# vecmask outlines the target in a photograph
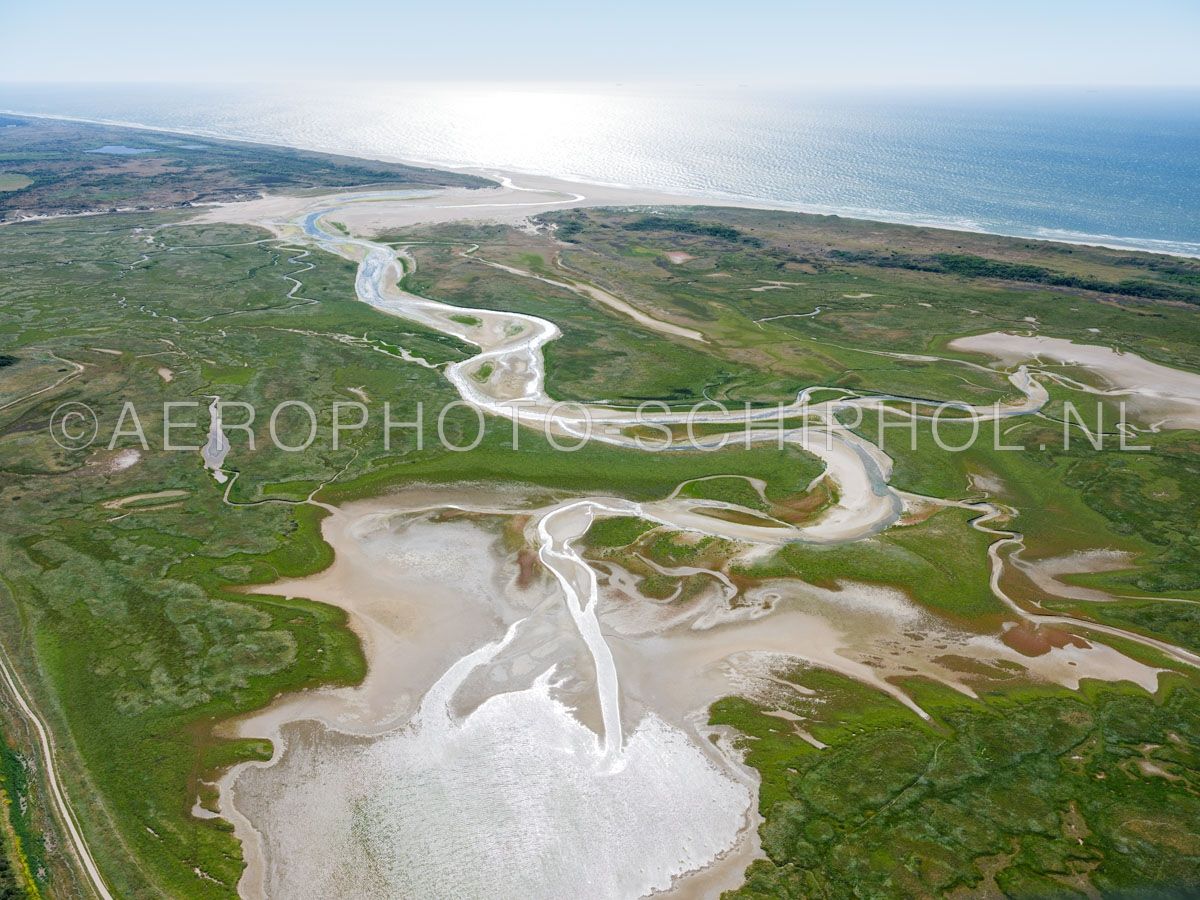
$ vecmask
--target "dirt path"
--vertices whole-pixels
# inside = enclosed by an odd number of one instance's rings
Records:
[[[82,834],[70,804],[58,770],[54,743],[50,729],[34,709],[8,660],[6,652],[0,651],[0,680],[13,698],[19,711],[29,722],[37,735],[41,759],[45,774],[45,782],[51,796],[55,812],[70,845],[70,852],[75,857],[96,895],[104,900],[112,900],[112,896]]]

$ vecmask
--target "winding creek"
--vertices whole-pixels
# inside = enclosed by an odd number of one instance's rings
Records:
[[[738,442],[782,442],[819,457],[837,490],[833,504],[813,521],[794,526],[726,502],[679,496],[645,503],[600,496],[550,502],[537,498],[455,496],[453,489],[333,513],[326,531],[339,559],[329,577],[268,588],[344,605],[364,637],[372,672],[363,688],[288,699],[238,724],[239,734],[274,738],[275,758],[234,768],[221,781],[221,815],[233,822],[249,862],[239,890],[247,897],[370,894],[475,897],[502,895],[628,897],[660,892],[704,896],[735,885],[757,848],[754,780],[724,736],[707,728],[698,713],[729,687],[747,653],[791,653],[869,682],[925,716],[923,709],[870,667],[835,654],[842,635],[816,616],[775,608],[786,586],[760,590],[759,605],[726,617],[741,629],[721,637],[696,625],[675,643],[631,620],[604,620],[604,586],[620,585],[623,574],[588,562],[576,545],[597,516],[633,515],[682,532],[729,539],[760,553],[788,542],[839,543],[865,539],[897,523],[915,504],[966,506],[980,513],[972,525],[998,538],[990,548],[993,590],[1018,619],[1067,625],[1138,641],[1188,665],[1200,665],[1195,655],[1155,639],[1022,608],[1000,588],[1006,551],[1021,545],[1020,535],[993,526],[1007,511],[987,501],[970,504],[909,495],[890,486],[892,459],[839,421],[844,410],[879,410],[891,397],[845,395],[815,404],[811,387],[782,410],[782,416],[807,416],[803,429],[760,428],[781,415],[778,409],[698,414],[695,423],[745,425]],[[455,306],[409,293],[399,286],[411,258],[404,249],[332,232],[324,223],[337,202],[272,225],[277,232],[357,262],[357,297],[379,311],[419,323],[479,348],[475,355],[443,369],[462,401],[483,413],[572,440],[582,437],[649,453],[632,426],[686,424],[686,412],[637,413],[607,406],[557,402],[546,393],[543,348],[561,334],[555,323],[534,316]],[[437,523],[438,510],[525,518],[524,534],[552,579],[533,600],[518,600],[487,564],[486,537],[463,522]],[[927,615],[886,590],[829,592],[801,587],[813,604],[859,604],[845,614],[861,640],[885,647],[901,622],[930,622]],[[1032,660],[1009,656],[998,640],[985,644],[992,657],[1018,659],[1050,679],[1123,676],[1152,689],[1158,672],[1100,645]],[[452,658],[435,655],[436,635],[383,623],[388,598],[406,593],[443,597],[448,613],[490,626],[440,623]],[[1036,370],[1022,363],[1009,377],[1020,401],[971,411],[984,422],[1037,413],[1049,399]],[[703,341],[697,332],[617,307],[613,310],[666,334]],[[395,581],[354,581],[389,560],[403,560],[405,575]],[[979,648],[983,639],[945,632],[946,643]],[[573,283],[559,285],[613,305]],[[334,837],[318,848],[313,829]],[[542,277],[489,263],[517,277]],[[223,435],[209,442],[223,459]],[[728,436],[702,438],[715,449]],[[380,597],[373,607],[355,591]],[[669,667],[664,677],[647,660]]]

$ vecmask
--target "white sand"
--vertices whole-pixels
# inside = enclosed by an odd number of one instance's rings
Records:
[[[182,490],[165,490],[163,491],[136,494],[104,502],[103,507],[110,510],[119,510],[131,504],[152,500],[167,500],[176,499],[188,496],[188,491]],[[164,508],[156,505],[148,509],[159,509]],[[169,504],[173,506],[177,504]]]
[[[139,449],[127,448],[115,452],[110,455],[103,453],[99,454],[99,459],[94,463],[89,460],[89,464],[99,464],[106,474],[115,474],[129,469],[141,461],[142,453]]]
[[[594,672],[576,653],[580,606],[566,618],[548,580],[526,597],[515,597],[492,537],[470,521],[394,520],[375,503],[333,515],[324,528],[338,554],[333,568],[290,589],[348,606],[372,664],[363,687],[297,695],[242,723],[238,733],[273,736],[285,746],[274,766],[248,765],[232,772],[223,783],[222,812],[234,821],[251,862],[240,889],[245,896],[327,897],[336,896],[554,897],[578,894],[618,898],[667,889],[676,875],[701,868],[735,845],[748,823],[753,794],[745,779],[731,776],[679,729],[649,711],[636,716],[622,741],[619,723],[598,736],[558,697],[563,679],[595,683]],[[568,539],[579,524],[567,506],[566,531],[555,545],[569,558]],[[338,730],[288,725],[313,716]]]
[[[1022,657],[995,636],[964,635],[920,612],[899,592],[848,584],[833,592],[789,581],[751,591],[743,608],[729,608],[723,591],[651,628],[658,604],[613,616],[596,573],[573,546],[596,513],[639,515],[676,529],[741,541],[757,553],[791,540],[838,542],[862,539],[898,521],[906,498],[887,485],[892,460],[836,421],[840,409],[878,405],[878,399],[848,399],[809,406],[803,394],[793,406],[815,417],[819,428],[786,432],[784,439],[821,459],[839,500],[815,521],[799,527],[722,521],[713,514],[743,511],[729,503],[678,498],[643,504],[599,496],[535,509],[527,533],[548,573],[530,591],[513,593],[515,574],[480,525],[466,521],[400,520],[376,507],[340,511],[324,523],[338,562],[316,578],[270,588],[323,599],[347,609],[369,657],[368,680],[358,688],[289,696],[241,725],[240,732],[277,739],[275,761],[238,767],[222,783],[222,808],[246,846],[249,865],[240,888],[246,896],[637,896],[664,889],[725,855],[717,881],[730,885],[754,844],[751,780],[693,718],[721,693],[738,688],[731,660],[768,654],[830,667],[872,685],[925,715],[888,677],[920,672],[970,693],[966,679],[946,659],[1018,662],[1036,676],[1075,686],[1081,678],[1125,678],[1152,689],[1159,673],[1101,645],[1055,649],[1037,658]],[[560,334],[555,324],[534,316],[450,306],[397,288],[404,251],[322,230],[318,217],[333,213],[357,233],[421,222],[476,218],[515,222],[544,208],[633,201],[629,192],[598,190],[583,198],[541,178],[530,190],[508,185],[488,191],[266,200],[220,208],[209,215],[269,217],[277,232],[355,260],[357,296],[381,311],[428,325],[479,347],[476,357],[446,367],[446,376],[465,400],[483,412],[514,419],[519,400],[521,422],[574,436],[586,425],[580,412],[558,407],[545,391],[543,346]],[[983,419],[1039,410],[1048,394],[1024,365],[1009,377],[1025,400],[1004,410],[978,410]],[[601,441],[629,446],[630,413],[601,406],[590,408]],[[715,412],[699,422],[741,422],[744,414]],[[645,602],[612,572],[626,601]],[[752,429],[751,440],[777,440],[778,432]],[[685,417],[668,412],[655,420],[678,425]]]
[[[1086,391],[1128,401],[1131,409],[1157,422],[1158,427],[1181,429],[1200,428],[1200,374],[1160,365],[1132,353],[1121,352],[1105,346],[1077,344],[1067,339],[994,332],[954,339],[948,346],[953,349],[986,354],[1006,365],[1037,361],[1044,365],[1048,362],[1083,369],[1100,377],[1108,386],[1103,390],[1079,383],[1073,386]]]
[[[332,206],[340,206],[337,218],[355,234],[376,234],[381,231],[418,224],[431,224],[468,219],[479,221],[518,224],[539,213],[572,207],[696,205],[696,198],[659,192],[597,185],[584,185],[541,176],[519,175],[520,186],[505,176],[499,176],[503,186],[495,188],[473,189],[458,188],[418,190],[401,199],[380,194],[350,193],[312,197],[267,196],[261,199],[220,205],[205,209],[199,220],[251,224],[291,221],[308,212]],[[770,208],[769,204],[739,204],[754,208]],[[494,172],[480,171],[486,177],[497,177]],[[346,200],[357,201],[344,206]]]
[[[1021,553],[1013,553],[1009,560],[1038,587],[1050,595],[1064,598],[1103,602],[1117,599],[1103,591],[1069,584],[1061,580],[1060,576],[1075,574],[1114,571],[1131,568],[1135,565],[1132,555],[1127,552],[1101,549],[1071,553],[1063,556],[1027,561]]]

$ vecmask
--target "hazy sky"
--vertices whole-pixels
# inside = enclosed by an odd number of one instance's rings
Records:
[[[554,3],[535,0],[346,0],[271,2],[264,0],[204,0],[194,3],[87,0],[0,0],[0,81],[284,81],[329,76],[346,80],[420,81],[425,80],[669,81],[726,84],[1144,84],[1200,85],[1200,0],[1016,0],[875,2],[784,0],[640,0],[563,0]]]

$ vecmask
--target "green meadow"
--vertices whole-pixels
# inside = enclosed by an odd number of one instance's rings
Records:
[[[369,496],[406,482],[511,481],[562,494],[613,489],[632,497],[663,497],[682,481],[737,469],[795,492],[817,473],[812,460],[796,451],[763,447],[728,452],[643,455],[592,444],[576,453],[559,453],[532,431],[513,450],[511,423],[489,420],[478,450],[454,454],[438,446],[435,411],[456,396],[438,373],[404,363],[374,348],[400,347],[431,360],[461,359],[468,351],[451,340],[374,312],[353,299],[353,267],[330,256],[310,257],[253,229],[182,224],[170,214],[106,216],[104,227],[69,221],[5,227],[3,349],[18,376],[0,433],[0,496],[8,513],[0,541],[0,584],[11,654],[35,687],[38,706],[54,725],[78,814],[114,888],[125,896],[230,896],[241,872],[240,852],[225,823],[192,818],[190,808],[216,766],[262,755],[263,746],[218,741],[212,727],[285,691],[361,679],[362,656],[339,611],[315,604],[240,592],[241,587],[321,570],[331,555],[319,536],[320,510],[297,502],[318,486],[331,503]],[[202,444],[208,425],[207,396],[214,394],[264,410],[253,425],[256,449],[250,450],[239,409],[229,410],[231,506],[194,451],[163,452],[163,402],[180,403],[171,437],[176,444]],[[321,411],[317,439],[304,453],[287,453],[271,445],[267,412],[297,397]],[[46,426],[55,408],[66,401],[89,404],[103,423],[97,445],[73,452],[55,445]],[[353,388],[370,398],[371,425],[332,444],[332,404],[357,402]],[[428,406],[420,450],[413,430],[396,429],[390,450],[384,448],[382,402],[392,402],[397,419],[408,417],[417,399]],[[107,446],[126,401],[135,407],[150,449],[129,433]],[[281,414],[276,429],[285,443],[302,443],[308,422]],[[447,419],[448,438],[465,445],[474,437],[474,416]],[[72,373],[73,362],[85,368],[55,391],[19,398]],[[134,494],[176,492],[169,498],[121,503]],[[114,464],[128,449],[141,455],[128,469]]]
[[[784,701],[825,748],[817,751],[790,723],[738,697],[721,701],[712,708],[712,723],[732,726],[742,733],[748,761],[762,776],[759,807],[766,821],[761,831],[766,860],[753,862],[737,898],[942,896],[956,892],[1013,897],[1184,896],[1195,882],[1200,843],[1194,826],[1200,811],[1196,787],[1200,693],[1180,679],[1169,679],[1154,698],[1125,686],[1088,683],[1078,692],[1017,686],[973,699],[928,682],[905,685],[933,718],[931,722],[843,677],[801,668],[788,677],[822,699]]]
[[[0,246],[0,603],[6,651],[56,735],[60,764],[83,829],[116,895],[232,897],[244,863],[227,824],[190,814],[221,766],[270,755],[264,743],[220,740],[216,727],[286,692],[362,679],[362,652],[337,609],[243,590],[320,570],[332,561],[310,493],[331,504],[378,495],[407,483],[506,482],[552,498],[586,492],[655,500],[676,490],[773,514],[815,514],[830,497],[804,495],[820,466],[800,451],[766,446],[648,454],[591,444],[575,453],[558,453],[540,435],[488,418],[478,448],[459,454],[439,446],[436,412],[457,396],[440,373],[399,360],[400,349],[439,365],[468,357],[467,345],[359,304],[350,263],[284,243],[255,228],[189,224],[178,211],[4,224]],[[1024,328],[1128,349],[1165,364],[1200,370],[1194,263],[1149,256],[784,214],[690,209],[663,218],[630,211],[567,212],[546,217],[564,243],[502,227],[436,226],[387,236],[415,246],[406,288],[464,306],[529,312],[558,322],[564,335],[547,349],[547,384],[554,397],[592,401],[774,404],[809,386],[988,405],[1015,395],[1005,376],[945,347],[953,335]],[[1199,881],[1195,757],[1198,694],[1194,678],[1168,674],[1154,697],[1126,685],[1085,684],[1079,693],[1033,685],[1014,676],[972,699],[925,684],[907,685],[935,718],[927,724],[882,695],[819,670],[799,669],[788,677],[824,698],[792,709],[827,749],[819,751],[769,710],[736,696],[714,706],[712,721],[735,727],[762,781],[763,849],[741,896],[914,896],[968,889],[1023,897],[1175,888]],[[1200,492],[1200,437],[1183,431],[1138,436],[1152,448],[1137,455],[1062,443],[1061,403],[1088,398],[1058,387],[1046,416],[1021,419],[1007,436],[1024,449],[998,452],[985,438],[961,454],[941,451],[923,426],[910,446],[900,428],[886,432],[897,488],[947,499],[991,499],[1011,506],[1031,559],[1102,547],[1131,553],[1130,568],[1073,579],[1128,599],[1100,604],[1039,597],[1030,584],[1005,584],[1028,601],[1200,649],[1195,505]],[[988,588],[987,535],[971,527],[974,511],[951,507],[854,545],[792,546],[732,571],[740,581],[789,576],[825,585],[846,578],[898,587],[931,612],[969,627],[994,628],[1006,614]],[[7,709],[0,784],[8,800],[6,873],[48,895],[74,891],[72,870],[49,851],[59,845],[28,739]],[[589,553],[626,560],[630,546],[662,565],[722,561],[733,549],[716,541],[689,543],[630,518],[601,520],[587,536]],[[458,252],[477,241],[481,258],[600,285],[654,316],[710,334],[709,344],[662,336],[561,288],[490,269]],[[164,451],[163,403],[177,403],[173,441],[203,444],[211,395],[254,407],[227,411],[232,485],[217,485],[196,450]],[[63,449],[46,426],[65,401],[96,409],[101,438],[87,449]],[[270,413],[284,442],[303,444],[309,424],[289,402],[306,401],[318,415],[313,444],[295,454],[272,445]],[[368,424],[333,437],[335,403],[368,405]],[[127,401],[139,410],[147,447],[131,432],[108,443]],[[470,444],[478,423],[462,409],[444,422],[451,441]],[[644,570],[646,593],[669,597],[676,584]],[[383,403],[399,421],[412,419],[424,407],[420,426],[385,431]],[[877,436],[879,416],[866,416],[855,428]],[[974,365],[888,356],[949,356]],[[765,481],[765,501],[743,477]]]

